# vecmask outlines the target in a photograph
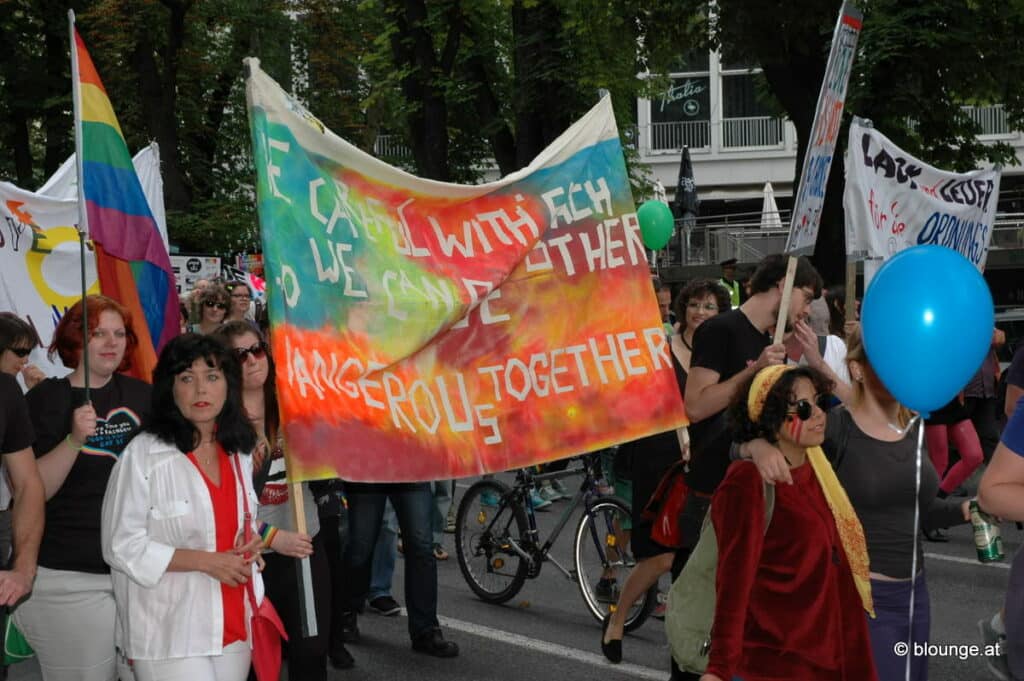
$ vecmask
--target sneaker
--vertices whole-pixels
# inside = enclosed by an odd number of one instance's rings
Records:
[[[445,640],[441,631],[439,628],[434,628],[412,639],[412,647],[414,651],[442,658],[450,658],[458,656],[459,652],[458,644]]]
[[[534,510],[541,510],[551,506],[551,501],[547,500],[540,496],[539,492],[535,489],[530,490],[530,502]]]
[[[499,503],[499,497],[494,491],[483,491],[480,496],[480,503],[482,506],[497,507]]]
[[[652,612],[653,617],[660,620],[664,620],[667,607],[668,598],[667,594],[659,591],[657,595],[657,604],[655,608]]]
[[[341,614],[340,628],[341,626],[341,639],[343,643],[358,643],[360,639],[360,633],[357,622],[357,614],[354,612],[347,612]]]
[[[1009,681],[1010,675],[1006,651],[1006,636],[997,632],[992,626],[990,618],[984,618],[977,622],[982,641],[986,647],[990,646],[1001,654],[995,655],[985,655],[985,663],[993,676],[1001,681]]]
[[[594,592],[598,602],[607,603],[617,603],[619,595],[619,589],[616,579],[601,578],[595,586]]]
[[[561,480],[554,480],[550,482],[554,489],[566,499],[571,499],[573,495],[566,486]]]
[[[561,500],[563,496],[549,484],[550,485],[542,485],[538,492],[539,496],[543,499],[550,502]]]
[[[401,607],[395,599],[388,595],[384,595],[375,598],[369,601],[368,606],[371,611],[383,616],[394,616],[400,614]]]

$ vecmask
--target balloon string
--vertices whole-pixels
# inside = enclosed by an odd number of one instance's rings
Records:
[[[920,496],[924,429],[925,431],[923,420],[918,429],[916,456],[916,470],[914,504],[915,512],[913,538],[912,569],[911,588],[909,606],[909,622],[905,676],[906,681],[911,681],[911,663],[914,656],[914,620],[917,567],[917,557],[920,521],[920,505],[919,500]]]

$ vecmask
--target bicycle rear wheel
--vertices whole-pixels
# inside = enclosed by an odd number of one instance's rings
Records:
[[[488,479],[477,482],[468,489],[459,505],[456,521],[456,553],[460,569],[469,586],[480,599],[492,603],[503,603],[514,597],[521,589],[527,576],[528,562],[512,548],[512,540],[522,547],[528,531],[528,521],[524,509],[511,498],[510,487],[500,482]]]
[[[600,622],[616,604],[621,588],[636,562],[629,552],[624,529],[631,526],[631,510],[627,503],[617,497],[607,497],[599,500],[583,513],[576,529],[574,551],[579,590],[589,611]],[[625,631],[631,631],[639,627],[653,611],[657,604],[657,585],[655,584],[636,601],[630,605],[625,621]]]

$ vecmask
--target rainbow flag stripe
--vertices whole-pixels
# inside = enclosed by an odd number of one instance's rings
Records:
[[[96,247],[98,273],[102,292],[124,304],[132,313],[136,321],[135,329],[140,341],[140,354],[133,363],[135,373],[148,381],[157,355],[168,340],[178,333],[178,301],[169,257],[133,166],[126,142],[105,89],[79,33],[75,29],[74,36],[77,64],[77,79],[80,102],[80,148],[82,159],[82,192],[90,237]]]

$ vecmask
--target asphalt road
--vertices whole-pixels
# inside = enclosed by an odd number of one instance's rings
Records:
[[[410,676],[423,681],[475,681],[497,679],[580,681],[634,679],[667,679],[668,650],[662,623],[653,619],[625,638],[623,665],[607,664],[599,649],[600,627],[585,609],[576,586],[548,564],[537,579],[528,581],[520,594],[505,606],[492,606],[479,601],[464,582],[455,559],[453,535],[446,535],[446,547],[452,558],[439,564],[439,609],[446,636],[461,646],[461,656],[451,660],[438,660],[410,651],[405,616],[387,618],[370,614],[360,617],[363,642],[349,647],[358,664],[353,670],[329,672],[331,680],[389,681]],[[949,544],[926,544],[926,565],[932,604],[932,643],[966,645],[979,643],[976,621],[993,613],[1001,604],[1008,576],[1009,561],[989,566],[978,563],[969,526],[951,529]],[[933,657],[930,663],[930,681],[972,681],[992,678],[981,658]],[[28,681],[41,678],[34,660],[12,667],[9,678]],[[1018,549],[1024,536],[1009,524],[1002,527],[1008,559]],[[567,530],[555,546],[555,558],[570,565],[571,536]],[[399,559],[393,593],[403,603],[402,563]],[[552,513],[537,513],[542,529],[555,523],[561,501]],[[456,497],[460,496],[470,481],[460,481]]]

